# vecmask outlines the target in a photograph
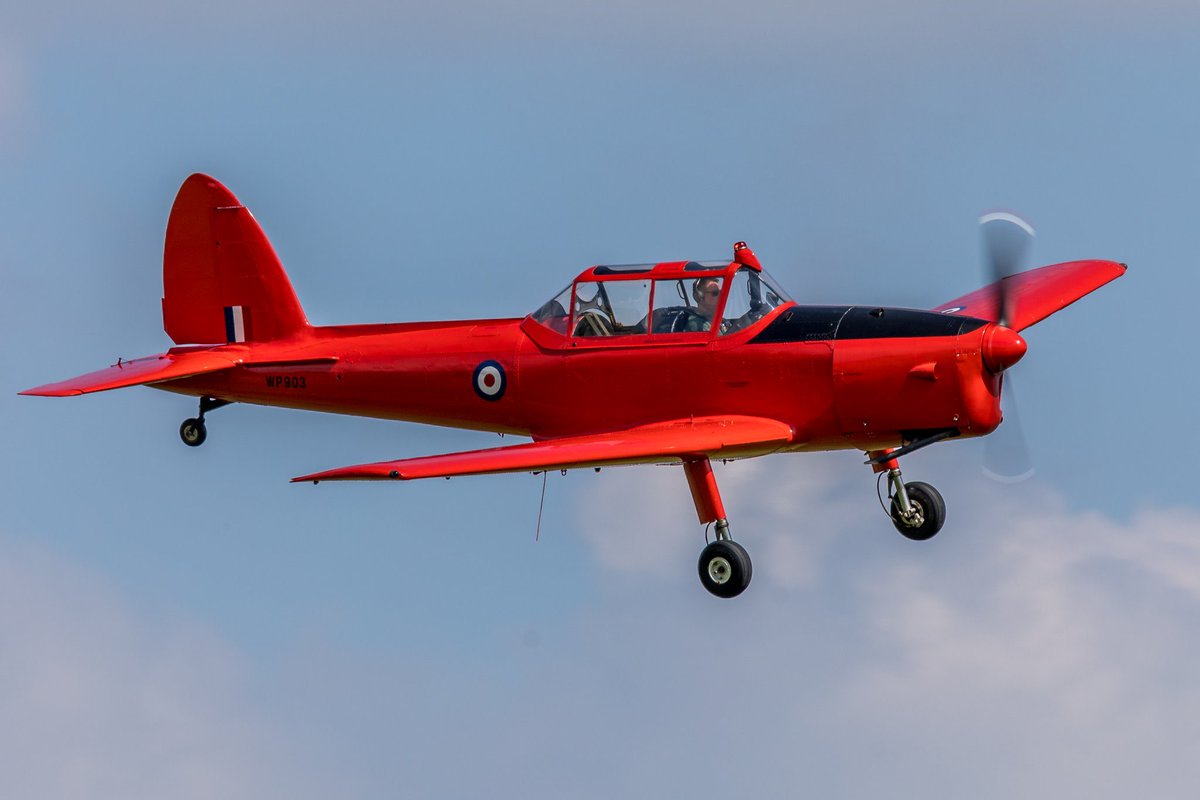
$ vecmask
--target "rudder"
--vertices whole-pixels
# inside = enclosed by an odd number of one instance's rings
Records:
[[[174,202],[167,225],[163,265],[163,315],[165,332],[177,344],[211,344],[240,341],[268,341],[287,337],[309,326],[289,279],[266,236],[252,215],[224,185],[209,176],[194,173],[184,181]]]

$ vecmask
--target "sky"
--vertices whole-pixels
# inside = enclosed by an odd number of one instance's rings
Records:
[[[1191,482],[1193,405],[1200,388],[1193,350],[1200,88],[1195,4],[1162,0],[1137,3],[772,2],[413,2],[0,3],[0,480],[0,794],[7,797],[664,797],[704,792],[740,796],[1189,796],[1200,777],[1200,502]],[[1010,374],[1037,475],[1010,486],[983,477],[981,442],[947,442],[904,459],[905,477],[937,485],[949,507],[944,531],[925,544],[902,540],[878,507],[872,475],[856,452],[777,456],[716,467],[734,534],[755,559],[754,583],[734,602],[709,597],[695,577],[702,537],[680,469],[639,467],[550,476],[539,539],[535,540],[541,480],[527,475],[390,484],[289,485],[289,477],[339,465],[497,445],[494,435],[239,405],[210,413],[205,446],[183,447],[176,428],[196,411],[191,399],[141,388],[61,400],[15,396],[20,390],[168,348],[160,316],[162,234],[177,185],[193,171],[218,177],[250,208],[274,244],[314,324],[525,315],[591,264],[723,258],[743,239],[798,301],[932,307],[983,284],[976,218],[990,208],[1016,209],[1037,226],[1036,264],[1100,257],[1129,263],[1129,274],[1026,332],[1030,352]]]

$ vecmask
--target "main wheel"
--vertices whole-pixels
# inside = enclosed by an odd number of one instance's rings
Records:
[[[195,418],[189,418],[182,423],[179,430],[180,437],[184,444],[193,447],[201,446],[206,439],[206,427],[202,420]]]
[[[743,592],[749,584],[752,576],[752,564],[749,556],[742,546],[730,540],[718,540],[706,546],[702,552],[698,564],[700,579],[705,589],[715,596],[723,598],[732,598]]]
[[[922,482],[905,483],[909,503],[915,513],[915,518],[911,521],[907,521],[901,516],[898,499],[893,496],[891,506],[891,518],[896,529],[909,540],[922,541],[932,538],[943,526],[945,519],[945,504],[941,495],[932,485]]]

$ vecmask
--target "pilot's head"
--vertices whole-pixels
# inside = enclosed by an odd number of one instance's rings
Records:
[[[715,312],[721,289],[721,278],[707,277],[696,280],[693,285],[693,297],[697,304],[697,311],[705,317],[712,318]]]

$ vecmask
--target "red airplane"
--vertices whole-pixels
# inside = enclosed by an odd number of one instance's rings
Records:
[[[204,443],[206,413],[230,403],[241,402],[408,421],[529,436],[531,443],[346,467],[297,477],[293,481],[398,480],[524,471],[537,472],[645,463],[682,465],[701,525],[715,523],[715,539],[702,550],[697,571],[706,590],[720,597],[735,597],[749,585],[753,568],[745,549],[733,540],[710,462],[784,452],[855,449],[865,452],[874,471],[888,476],[891,520],[903,536],[922,541],[938,533],[945,519],[944,499],[929,483],[903,482],[897,459],[945,438],[989,435],[1001,423],[1001,376],[1027,352],[1019,332],[1123,274],[1126,265],[1102,260],[1074,261],[1009,275],[1031,230],[1020,218],[1004,213],[984,217],[996,282],[928,311],[886,307],[798,305],[764,272],[751,248],[739,241],[730,260],[589,267],[552,299],[524,318],[311,327],[272,246],[249,211],[220,182],[199,173],[185,180],[170,212],[164,248],[163,328],[176,345],[163,354],[119,362],[107,369],[21,392],[28,395],[68,396],[138,385],[199,397],[199,415],[182,423],[179,436],[190,447]]]

